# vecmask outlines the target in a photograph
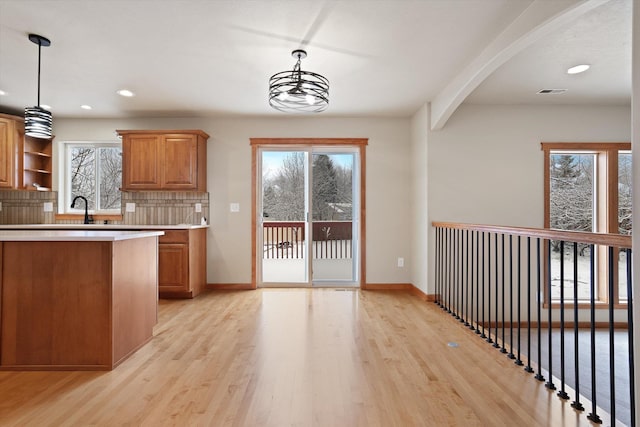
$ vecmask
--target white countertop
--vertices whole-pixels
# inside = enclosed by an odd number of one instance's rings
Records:
[[[148,237],[159,236],[165,234],[161,231],[128,231],[106,230],[0,230],[0,241],[52,241],[116,241]]]
[[[0,230],[184,230],[204,228],[208,228],[210,225],[194,225],[188,224],[166,225],[135,225],[113,224],[13,224],[9,225],[0,225]]]

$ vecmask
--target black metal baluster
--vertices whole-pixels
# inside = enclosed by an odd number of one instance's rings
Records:
[[[460,238],[460,234],[459,230],[455,230],[455,248],[454,252],[455,266],[454,296],[454,300],[453,311],[454,318],[459,319],[459,283],[459,272],[461,263],[459,259],[458,259],[460,251],[460,244],[459,240]]]
[[[485,300],[485,252],[486,254],[485,245],[485,233],[483,230],[482,235],[482,329],[481,338],[487,338],[485,331],[485,305],[486,307]]]
[[[470,281],[470,312],[469,321],[468,325],[471,330],[475,330],[474,323],[474,305],[473,307],[474,301],[474,258],[473,254],[474,244],[474,231],[471,231],[470,252],[471,257],[470,262],[470,269],[469,273]],[[477,294],[476,297],[477,300]]]
[[[548,293],[547,291],[548,303],[548,374],[549,378],[544,386],[551,390],[557,389],[553,382],[552,361],[552,310],[551,279],[551,241],[547,239],[547,260],[546,258],[547,266],[547,285]],[[563,257],[561,253],[561,266]]]
[[[465,300],[464,321],[464,325],[468,327],[469,325],[469,289],[470,285],[469,281],[470,275],[470,271],[469,267],[470,263],[469,247],[470,249],[469,238],[469,231],[467,228],[466,233],[466,264],[465,285]]]
[[[631,402],[630,409],[630,421],[632,427],[636,426],[635,407],[635,387],[634,380],[635,376],[634,367],[634,351],[633,300],[632,271],[632,250],[628,248],[625,249],[626,257],[627,298],[628,330],[629,365],[629,370],[630,402]]]
[[[565,242],[561,240],[560,245],[560,359],[561,371],[560,375],[561,379],[561,388],[557,395],[563,400],[570,399],[565,389],[565,352],[564,329],[564,246]],[[574,280],[578,278],[575,276]]]
[[[480,299],[479,291],[480,281],[480,265],[479,263],[480,259],[480,255],[479,251],[480,247],[479,245],[480,241],[480,233],[478,230],[476,233],[476,328],[475,330],[476,334],[480,335],[480,313],[479,309]]]
[[[578,298],[578,243],[574,241],[573,248],[573,260],[574,264],[573,275],[574,279],[573,292],[574,296],[573,300],[574,306],[574,353],[575,387],[576,399],[570,404],[574,409],[582,412],[584,408],[580,401],[580,386],[579,363],[579,321]]]
[[[608,248],[608,265],[609,269],[608,276],[608,290],[609,338],[609,352],[610,370],[609,375],[611,408],[610,409],[611,422],[615,425],[616,415],[615,380],[615,354],[614,350],[615,338],[614,309],[614,294],[615,290],[614,285],[614,268],[619,268],[614,262],[614,248],[610,246]],[[629,352],[634,351],[630,347]],[[633,381],[630,377],[630,382]],[[617,250],[615,252],[617,255]]]
[[[590,336],[591,340],[590,344],[591,356],[591,393],[592,412],[586,417],[591,421],[598,424],[603,423],[597,413],[596,390],[596,378],[595,331],[595,256],[594,252],[595,248],[592,243],[590,246]]]
[[[495,267],[495,282],[494,280],[495,288],[495,327],[494,340],[493,347],[497,348],[501,347],[498,342],[499,338],[498,330],[499,324],[498,304],[499,292],[499,282],[498,259],[498,246],[499,248],[498,239],[498,235],[496,232],[495,237],[494,257]]]
[[[529,373],[533,373],[534,371],[531,365],[531,239],[529,235],[527,238],[527,364],[524,370]]]
[[[505,275],[505,235],[501,233],[501,306],[502,320],[501,324],[502,340],[501,353],[507,353],[506,347],[505,334],[505,288],[506,284]],[[497,303],[496,305],[496,319],[497,317]],[[496,269],[496,278],[497,276],[497,267]],[[496,337],[497,335],[497,329],[496,331]]]
[[[441,251],[440,240],[440,227],[436,227],[435,248],[436,246],[435,252],[436,250],[435,256],[436,260],[435,261],[435,301],[436,305],[440,306],[440,284],[441,286],[440,279],[441,279],[440,274],[440,268],[441,256],[440,249]]]
[[[516,365],[521,366],[524,364],[521,359],[521,243],[521,237],[522,236],[518,235],[517,242],[518,247],[517,254],[517,277],[518,275],[517,284],[517,349],[517,357],[515,363]]]
[[[453,229],[449,229],[447,235],[448,233],[447,242],[448,253],[447,258],[448,258],[447,275],[447,300],[444,308],[445,308],[447,313],[451,313],[452,289],[452,267],[453,263],[452,259],[453,249]]]
[[[464,247],[464,230],[460,230],[459,235],[460,233],[459,258],[460,256],[459,263],[460,266],[459,271],[459,284],[458,288],[459,296],[458,314],[457,318],[462,324],[464,321],[464,310],[465,296],[464,292],[465,286],[465,275],[464,268],[465,264]]]
[[[491,233],[488,236],[488,248],[487,253],[488,257],[487,268],[487,282],[488,296],[487,300],[488,302],[487,306],[488,312],[488,331],[486,339],[488,343],[493,343],[491,336],[492,319],[491,312],[491,251]],[[496,244],[497,242],[497,236],[496,238]]]
[[[513,248],[512,239],[513,235],[509,235],[509,286],[510,291],[509,296],[509,304],[510,308],[509,317],[509,324],[510,338],[509,343],[510,347],[508,357],[512,360],[516,358],[513,352],[513,259]]]
[[[537,297],[536,295],[537,303],[537,359],[538,371],[534,378],[540,382],[545,380],[541,370],[541,344],[541,331],[542,327],[541,322],[541,308],[542,304],[541,297],[541,239],[537,238],[536,243],[537,241]]]

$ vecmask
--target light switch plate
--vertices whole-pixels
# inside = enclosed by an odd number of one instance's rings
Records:
[[[53,212],[53,203],[51,202],[44,202],[43,206],[44,210],[44,212]]]
[[[195,206],[195,212],[198,213],[202,212],[202,204],[200,203],[196,203]]]
[[[126,212],[135,212],[135,203],[126,203]]]
[[[238,212],[240,211],[240,207],[239,203],[231,203],[230,206],[230,212]]]

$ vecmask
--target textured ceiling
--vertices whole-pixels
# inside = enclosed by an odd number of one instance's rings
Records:
[[[301,68],[325,75],[331,82],[329,110],[321,114],[329,116],[410,116],[423,104],[434,99],[448,83],[519,16],[534,0],[458,0],[280,1],[212,0],[0,0],[0,89],[7,94],[0,97],[0,111],[19,113],[24,107],[36,104],[37,47],[26,38],[31,31],[52,39],[52,46],[42,50],[42,103],[51,105],[54,117],[126,117],[145,116],[282,115],[267,105],[267,81],[272,74],[293,68],[292,50],[303,47],[310,53]],[[612,0],[532,44],[496,70],[466,100],[475,103],[585,103],[628,104],[630,100],[631,58],[631,0]],[[582,62],[592,63],[592,70],[578,76],[566,76],[566,67]],[[543,88],[568,88],[566,94],[543,97],[534,93]],[[124,86],[137,94],[128,100],[114,93]],[[94,107],[89,112],[79,108],[83,103]],[[569,5],[576,0],[554,0]]]

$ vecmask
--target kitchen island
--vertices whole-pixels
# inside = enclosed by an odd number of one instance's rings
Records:
[[[16,231],[0,231],[0,370],[111,370],[151,339],[157,319],[158,277],[158,237],[164,233],[156,231],[82,231],[78,230]]]

